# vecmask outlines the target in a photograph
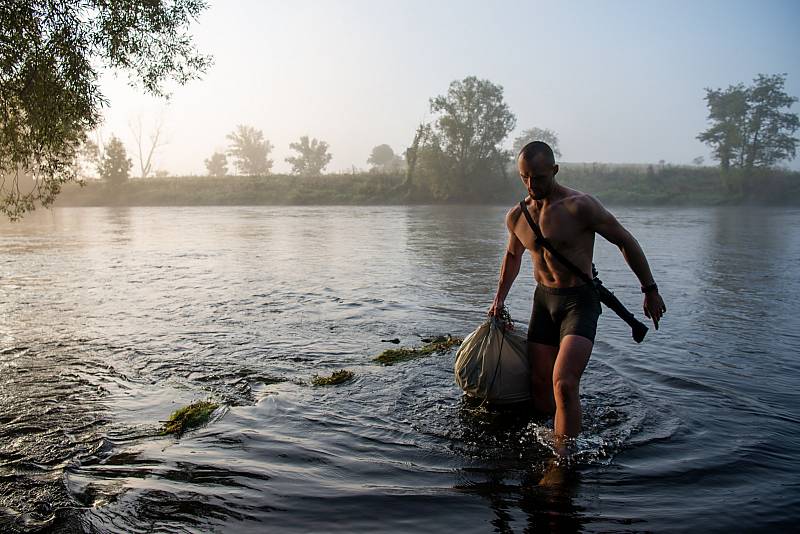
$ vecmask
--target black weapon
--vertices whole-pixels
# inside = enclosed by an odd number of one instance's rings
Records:
[[[606,288],[597,276],[597,272],[593,263],[592,268],[593,279],[557,251],[542,234],[538,226],[533,220],[523,199],[520,204],[523,213],[536,236],[536,243],[548,250],[551,254],[586,283],[591,284],[602,302],[613,311],[631,327],[633,339],[638,343],[642,342],[649,328],[639,321],[635,317],[615,296],[611,291]]]
[[[604,286],[599,278],[595,277],[592,281],[594,288],[598,293],[600,300],[609,308],[613,311],[631,327],[633,339],[638,343],[642,342],[645,336],[648,331],[648,327],[636,319],[634,315],[621,303],[611,291]]]

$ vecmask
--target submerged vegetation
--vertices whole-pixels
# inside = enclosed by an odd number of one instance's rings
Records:
[[[396,363],[430,355],[434,353],[441,353],[445,352],[451,348],[462,343],[463,339],[449,335],[441,336],[427,340],[422,340],[426,342],[422,347],[403,347],[396,349],[388,349],[384,351],[373,360],[387,366]]]
[[[331,376],[321,376],[315,374],[312,378],[312,385],[317,386],[337,385],[350,380],[354,377],[354,372],[347,370],[339,370],[332,373]]]
[[[268,375],[257,375],[257,374],[250,377],[252,381],[260,383],[264,385],[270,385],[289,381],[289,379],[284,377]]]
[[[180,436],[186,431],[203,425],[208,422],[211,415],[220,405],[210,401],[196,401],[173,412],[165,423],[160,434],[165,435],[171,434]]]

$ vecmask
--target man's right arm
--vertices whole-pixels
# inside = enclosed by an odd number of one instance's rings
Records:
[[[513,283],[519,272],[525,247],[516,235],[514,229],[516,222],[521,214],[519,207],[515,207],[506,214],[506,223],[509,233],[509,238],[505,253],[502,262],[498,287],[494,300],[489,310],[489,315],[498,315],[503,308],[505,299],[509,292]]]

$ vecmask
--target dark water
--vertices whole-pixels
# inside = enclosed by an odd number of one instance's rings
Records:
[[[389,346],[380,339],[399,337],[405,346],[433,334],[465,335],[480,324],[492,298],[505,239],[502,208],[450,207],[206,208],[63,209],[35,213],[19,224],[0,223],[0,531],[195,532],[318,532],[739,531],[797,524],[800,519],[800,318],[800,209],[615,209],[615,213],[643,244],[669,310],[662,327],[638,347],[609,310],[601,316],[597,343],[582,383],[584,429],[572,467],[551,467],[549,423],[514,415],[477,412],[464,402],[453,378],[453,352],[382,368],[371,359]],[[179,439],[158,436],[159,422],[183,404],[208,397],[224,403],[210,424]],[[641,316],[639,285],[616,249],[599,239],[595,258],[606,284]],[[533,287],[528,263],[507,299],[513,316],[524,321],[529,316]],[[336,387],[311,387],[310,377],[342,368],[356,372],[356,380]]]

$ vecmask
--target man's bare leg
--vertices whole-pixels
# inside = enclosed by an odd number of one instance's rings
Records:
[[[528,351],[531,373],[531,379],[532,393],[534,408],[537,412],[549,416],[554,415],[556,407],[553,391],[553,385],[552,380],[554,367],[559,349],[558,347],[539,343],[528,342]]]
[[[559,454],[564,454],[563,437],[576,437],[581,429],[581,411],[579,393],[580,379],[590,357],[593,346],[592,342],[583,336],[573,335],[568,335],[562,338],[553,370],[552,379],[555,404],[554,432],[556,436],[556,443]]]

